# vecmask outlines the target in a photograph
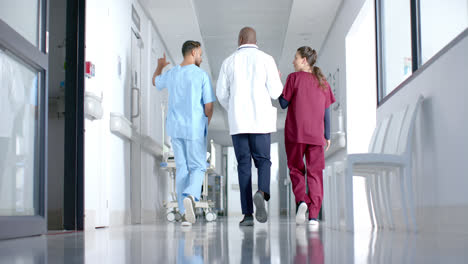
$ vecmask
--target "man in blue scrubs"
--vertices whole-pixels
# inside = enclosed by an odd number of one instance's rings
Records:
[[[167,88],[169,92],[168,112],[166,130],[171,139],[177,169],[176,176],[176,187],[179,210],[183,217],[183,225],[193,224],[196,220],[194,206],[196,201],[200,200],[201,190],[207,165],[206,161],[207,139],[207,129],[213,113],[213,104],[215,97],[208,74],[199,67],[202,61],[202,53],[201,44],[196,41],[187,41],[183,44],[182,51],[185,60],[162,75],[162,69],[170,63],[166,61],[166,56],[158,59],[158,65],[153,77],[153,84],[160,90]]]

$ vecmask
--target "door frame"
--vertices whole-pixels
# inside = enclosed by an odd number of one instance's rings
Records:
[[[67,0],[66,51],[66,72],[65,85],[66,89],[65,96],[65,133],[64,200],[64,206],[63,225],[66,230],[84,230],[84,87],[85,77],[84,73],[85,51],[85,20],[86,0]]]
[[[0,20],[0,48],[6,50],[24,62],[38,71],[38,107],[39,115],[37,136],[38,144],[38,148],[35,154],[35,162],[38,166],[37,175],[34,175],[34,189],[38,194],[34,193],[34,205],[37,210],[35,216],[0,216],[0,239],[4,239],[29,236],[40,235],[46,233],[47,229],[47,157],[48,149],[47,151],[48,97],[48,56],[46,53],[46,29],[48,13],[46,0],[38,0],[38,41],[37,46],[31,43],[20,34],[1,19]]]
[[[142,41],[142,38],[139,32],[131,26],[131,50],[130,67],[131,71],[130,98],[130,121],[139,134],[141,132],[142,112],[141,114],[142,107],[141,94],[142,84],[141,80],[142,64],[142,48],[138,46],[138,41]],[[130,184],[131,224],[142,224],[142,190],[141,186],[142,180],[142,151],[141,142],[132,141],[130,147]],[[137,78],[136,82],[139,87],[135,87],[134,76],[135,69],[134,68],[134,59],[137,59],[139,64]],[[135,116],[133,111],[135,107],[134,89],[138,89],[138,96],[136,105],[138,114]],[[135,48],[138,53],[138,58],[133,58]],[[134,124],[134,119],[137,120],[138,124]]]

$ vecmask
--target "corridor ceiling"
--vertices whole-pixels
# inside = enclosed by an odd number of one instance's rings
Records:
[[[304,45],[311,46],[319,52],[333,23],[334,19],[343,0],[238,0],[234,1],[222,0],[139,0],[151,17],[168,50],[168,55],[175,63],[179,63],[183,60],[180,50],[183,42],[189,39],[201,41],[204,52],[202,68],[209,73],[215,87],[220,67],[224,59],[236,50],[239,30],[245,26],[252,26],[257,32],[257,37],[259,48],[273,56],[282,74],[283,85],[288,74],[293,71],[292,60],[297,48]],[[225,112],[218,103],[215,107],[215,113],[210,127],[210,131],[224,132],[228,130]],[[279,109],[278,129],[284,128],[285,112]]]

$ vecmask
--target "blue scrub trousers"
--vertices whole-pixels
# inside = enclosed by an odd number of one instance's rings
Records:
[[[194,197],[196,201],[200,201],[201,190],[207,166],[206,157],[207,146],[206,143],[206,136],[205,138],[194,140],[190,140],[178,138],[174,138],[171,140],[176,166],[176,188],[179,211],[182,214],[186,213],[183,204],[183,199],[190,195]]]
[[[270,134],[238,134],[232,135],[232,139],[236,157],[238,164],[238,176],[240,189],[240,193],[242,212],[244,215],[249,214],[253,214],[252,185],[251,180],[251,168],[252,158],[253,158],[255,166],[258,170],[258,189],[264,192],[264,197],[267,202],[270,197],[270,176],[271,172],[270,170],[271,166],[270,155],[271,139]]]

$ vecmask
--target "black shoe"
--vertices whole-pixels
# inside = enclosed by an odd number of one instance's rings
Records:
[[[239,223],[239,226],[253,226],[254,224],[254,222],[253,215],[244,215],[244,216],[243,220]]]
[[[257,191],[254,196],[253,200],[256,208],[255,213],[255,217],[260,223],[264,223],[267,221],[268,217],[268,216],[265,205],[265,201],[264,197],[260,191]]]

